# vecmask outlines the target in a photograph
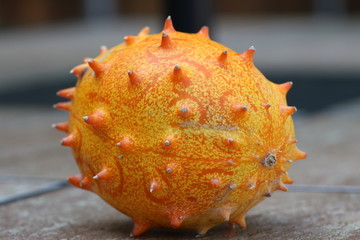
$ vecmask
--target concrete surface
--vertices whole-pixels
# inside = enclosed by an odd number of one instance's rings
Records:
[[[248,230],[232,229],[226,223],[209,231],[205,239],[320,239],[346,239],[353,240],[360,239],[360,195],[353,193],[336,193],[276,192],[273,196],[251,210],[247,217]],[[106,204],[96,195],[70,187],[0,206],[0,239],[127,239],[132,226],[131,220]],[[64,121],[67,117],[65,113],[59,111],[37,108],[8,108],[3,105],[0,109],[1,122],[0,129],[1,134],[0,145],[0,199],[6,197],[35,190],[44,185],[77,173],[77,168],[68,148],[59,147],[59,141],[64,134],[50,128],[52,122]],[[312,116],[302,116],[295,119],[299,147],[308,153],[308,159],[296,162],[289,172],[296,184],[349,186],[360,187],[360,149],[360,99]],[[195,233],[191,231],[152,229],[139,239],[193,239]]]

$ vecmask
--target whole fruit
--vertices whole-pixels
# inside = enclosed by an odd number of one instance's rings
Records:
[[[76,87],[59,91],[58,95],[71,101],[55,104],[56,108],[70,111],[69,122],[57,123],[54,127],[70,134],[61,141],[62,145],[71,147],[81,174],[69,178],[70,183],[77,187],[94,192],[111,205],[134,220],[134,226],[131,235],[138,236],[152,227],[195,229],[201,237],[211,228],[224,222],[245,227],[245,214],[254,206],[277,190],[287,191],[285,184],[293,183],[287,172],[292,162],[306,157],[305,153],[297,149],[292,118],[296,108],[287,106],[286,94],[293,84],[290,82],[278,85],[267,80],[255,67],[252,60],[255,51],[253,47],[239,54],[208,38],[208,30],[205,26],[196,34],[176,32],[169,17],[161,34],[148,35],[149,29],[145,28],[136,36],[126,36],[123,43],[108,50],[102,46],[99,56],[93,59],[85,59],[83,63],[70,71],[78,77]]]

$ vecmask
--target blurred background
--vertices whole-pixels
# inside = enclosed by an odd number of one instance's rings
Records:
[[[321,110],[335,104],[360,96],[360,0],[278,0],[274,1],[260,0],[253,1],[243,0],[152,0],[145,1],[137,0],[11,0],[0,0],[0,104],[14,107],[37,106],[48,108],[53,103],[59,100],[54,93],[59,89],[73,85],[75,77],[68,75],[69,69],[81,62],[83,58],[96,56],[100,45],[112,46],[121,43],[125,35],[135,34],[146,25],[150,26],[153,33],[159,32],[166,17],[171,14],[176,30],[188,32],[197,32],[203,24],[210,26],[212,38],[241,53],[253,44],[256,48],[255,64],[269,80],[276,82],[292,81],[296,84],[289,96],[289,103],[298,107],[303,114]]]

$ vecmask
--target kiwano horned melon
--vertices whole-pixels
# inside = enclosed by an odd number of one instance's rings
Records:
[[[69,111],[69,122],[54,124],[56,128],[69,134],[60,143],[71,148],[81,173],[68,179],[76,187],[94,192],[115,208],[133,219],[134,225],[131,235],[136,237],[151,228],[176,228],[196,230],[201,237],[211,228],[225,222],[245,227],[245,214],[254,206],[277,190],[287,191],[285,184],[292,184],[287,172],[293,161],[305,158],[306,154],[297,148],[291,115],[297,111],[295,107],[287,106],[286,95],[293,83],[275,84],[267,80],[255,67],[252,60],[255,51],[253,47],[239,54],[210,39],[208,35],[208,28],[204,27],[196,34],[176,32],[169,17],[161,33],[149,35],[149,28],[143,28],[137,36],[126,36],[123,43],[110,49],[102,46],[99,57],[85,59],[83,64],[75,67],[70,71],[78,77],[77,86],[59,91],[57,95],[71,100],[55,104],[55,108]]]

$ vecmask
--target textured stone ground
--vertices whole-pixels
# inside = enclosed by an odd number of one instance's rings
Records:
[[[360,239],[360,194],[352,193],[312,193],[291,191],[287,193],[278,192],[250,211],[247,217],[248,230],[233,229],[225,223],[209,231],[205,239],[299,239]],[[106,204],[96,195],[70,187],[66,187],[60,190],[0,206],[0,239],[128,239],[132,224],[131,220]],[[59,141],[64,134],[51,129],[51,123],[66,120],[66,113],[33,108],[18,109],[1,107],[0,112],[1,119],[0,158],[0,201],[11,196],[40,189],[57,180],[63,180],[69,175],[77,173],[77,169],[68,148],[59,147]],[[290,173],[296,184],[349,186],[360,187],[360,160],[359,156],[360,136],[360,100],[337,106],[324,112],[311,116],[303,116],[296,118],[297,134],[300,148],[308,153],[308,159],[294,163]],[[191,231],[153,229],[143,235],[141,239],[193,239],[195,233]]]

